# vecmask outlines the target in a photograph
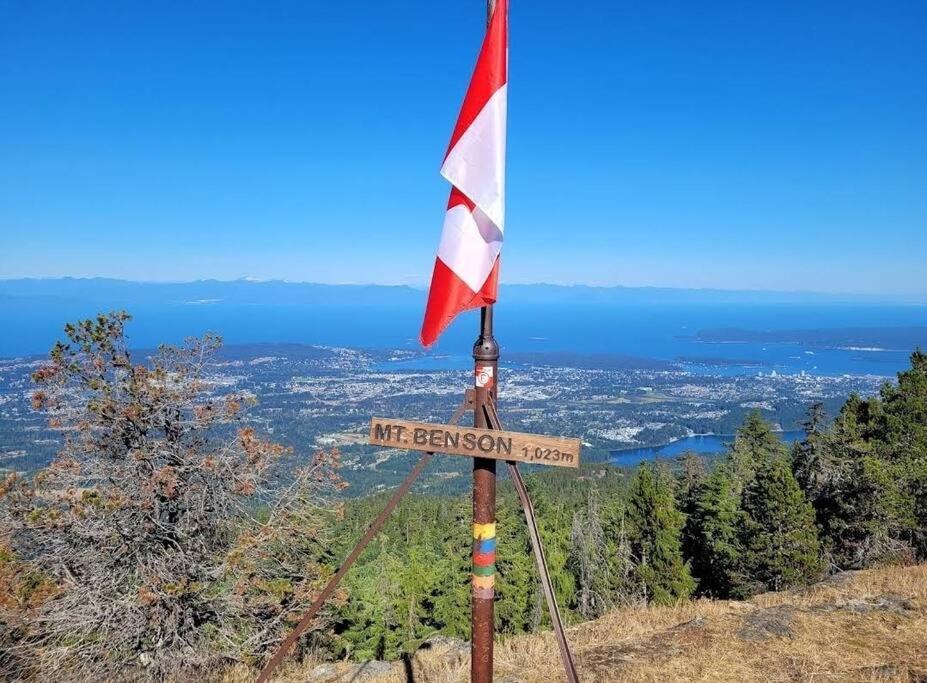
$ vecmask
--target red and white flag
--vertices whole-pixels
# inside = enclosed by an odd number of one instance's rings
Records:
[[[420,339],[423,345],[430,346],[458,313],[496,302],[499,267],[499,256],[503,242],[507,73],[507,0],[497,0],[472,78],[457,121],[441,171],[452,187],[428,297]]]

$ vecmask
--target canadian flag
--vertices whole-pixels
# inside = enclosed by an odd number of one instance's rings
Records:
[[[499,257],[503,241],[507,75],[507,0],[497,0],[472,78],[457,121],[440,174],[451,183],[452,187],[428,297],[420,339],[423,345],[430,346],[458,313],[496,302],[499,268]]]

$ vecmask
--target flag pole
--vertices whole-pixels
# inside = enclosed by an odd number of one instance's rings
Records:
[[[493,676],[494,618],[496,472],[496,460],[476,458],[473,464],[473,518],[471,632],[471,683],[491,683]],[[499,347],[493,335],[493,305],[481,307],[480,334],[473,347],[475,376],[474,427],[489,428],[488,408],[496,398],[498,371]],[[487,0],[487,30],[490,25],[495,7],[495,0]]]
[[[491,683],[493,676],[495,550],[496,464],[494,459],[475,458],[473,466],[473,536],[472,559],[471,683]],[[493,334],[493,306],[482,307],[480,335],[473,347],[475,373],[474,427],[490,429],[487,409],[496,396],[499,348]]]

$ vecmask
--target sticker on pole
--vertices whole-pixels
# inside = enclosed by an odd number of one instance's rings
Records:
[[[494,385],[494,380],[493,367],[490,365],[478,365],[475,369],[475,383],[476,387],[485,389],[491,391]]]

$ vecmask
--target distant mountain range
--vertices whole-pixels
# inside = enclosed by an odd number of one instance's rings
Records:
[[[649,367],[682,359],[730,367],[759,365],[821,373],[886,373],[907,363],[907,353],[917,345],[927,345],[927,306],[913,302],[885,301],[878,297],[807,293],[656,288],[570,286],[529,284],[502,286],[495,330],[510,360],[515,352],[572,353],[558,362],[576,364],[575,354],[596,354],[595,367]],[[292,342],[360,348],[420,348],[417,338],[426,291],[408,286],[344,285],[241,280],[151,283],[99,278],[0,279],[0,329],[12,331],[0,337],[0,358],[45,352],[61,336],[64,323],[122,308],[133,315],[130,333],[133,345],[144,349],[212,331],[221,334],[228,344]],[[478,320],[474,311],[454,321],[434,351],[469,354]],[[775,341],[795,341],[809,346],[843,349],[833,356],[801,354]],[[897,353],[866,353],[876,349],[905,350]]]
[[[299,283],[276,280],[260,281],[245,279],[229,281],[211,280],[171,283],[140,282],[103,278],[27,278],[0,280],[0,305],[4,299],[52,299],[104,304],[108,307],[153,304],[207,305],[216,303],[290,305],[384,306],[422,305],[425,294],[423,290],[407,286]],[[500,299],[509,304],[541,304],[564,303],[591,304],[669,304],[804,303],[927,303],[927,298],[875,295],[743,290],[691,289],[652,287],[598,287],[582,285],[569,286],[546,284],[511,284],[501,286]]]

